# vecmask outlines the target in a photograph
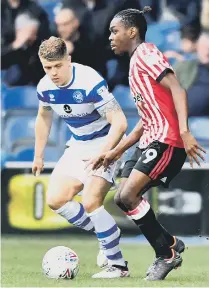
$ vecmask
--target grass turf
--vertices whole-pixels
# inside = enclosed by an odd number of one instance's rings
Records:
[[[115,279],[92,279],[91,275],[100,271],[96,265],[96,258],[98,250],[98,245],[95,238],[81,235],[76,236],[70,235],[66,236],[60,235],[48,236],[2,236],[2,246],[1,287],[173,287],[177,286],[186,287],[209,286],[209,247],[189,247],[183,255],[183,267],[171,272],[164,281],[152,282],[143,281],[147,269],[153,260],[153,250],[147,245],[140,245],[136,243],[132,244],[123,244],[121,245],[125,259],[129,261],[129,267],[131,274],[131,278]],[[67,246],[76,251],[80,259],[80,271],[76,278],[72,280],[55,280],[47,279],[42,272],[41,267],[42,258],[47,250],[55,246],[60,245]]]

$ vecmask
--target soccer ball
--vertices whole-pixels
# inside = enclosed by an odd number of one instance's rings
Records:
[[[79,269],[79,259],[76,253],[71,249],[67,247],[61,246],[57,246],[47,251],[43,258],[42,264],[42,268],[44,273],[48,278],[59,279],[71,279],[75,278],[78,273]]]

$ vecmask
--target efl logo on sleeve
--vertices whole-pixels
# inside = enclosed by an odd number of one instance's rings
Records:
[[[109,96],[109,92],[107,88],[108,87],[105,87],[104,85],[97,90],[98,95],[99,95],[104,98],[105,97]]]

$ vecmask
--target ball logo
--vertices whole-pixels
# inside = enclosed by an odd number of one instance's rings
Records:
[[[69,105],[65,104],[64,107],[64,111],[67,113],[71,113],[72,111],[72,109]]]
[[[84,99],[83,94],[79,91],[77,91],[73,93],[73,99],[78,103],[82,103]]]
[[[64,278],[71,279],[71,272],[69,268],[67,268],[64,273],[60,275],[60,278],[66,279]]]

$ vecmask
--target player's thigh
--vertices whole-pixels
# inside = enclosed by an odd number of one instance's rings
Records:
[[[73,159],[72,159],[65,150],[65,152],[56,165],[50,177],[50,179],[48,187],[47,198],[47,202],[56,202],[56,199],[64,200],[68,201],[70,200],[83,189],[83,184],[80,178],[79,180],[76,176],[76,171],[78,175],[79,173],[79,160]]]
[[[178,161],[176,155],[176,149],[184,150],[184,149],[177,148],[164,143],[158,141],[154,141],[144,150],[141,156],[134,167],[133,171],[129,178],[130,182],[126,183],[126,192],[131,189],[133,195],[137,195],[137,189],[138,191],[138,196],[143,195],[146,191],[152,187],[158,186],[164,182],[164,178],[167,174],[173,170],[175,170],[176,161]],[[183,158],[186,154],[183,151]],[[183,163],[180,160],[180,165]],[[171,165],[172,161],[175,162]]]
[[[104,171],[104,167],[101,167],[86,178],[86,181],[84,185],[84,189],[82,197],[83,199],[83,203],[86,208],[86,210],[92,206],[96,207],[97,206],[101,206],[108,191],[109,191],[115,180],[118,169],[121,164],[121,162],[120,161],[116,161],[110,165],[109,166],[106,171]]]
[[[175,147],[173,151],[173,154],[169,162],[169,163],[165,169],[158,177],[158,179],[160,182],[164,187],[168,187],[171,181],[181,170],[186,160],[187,155],[185,151],[185,149]]]
[[[159,141],[155,141],[149,145],[142,153],[138,160],[134,166],[128,179],[125,184],[121,193],[121,197],[124,198],[130,197],[131,200],[143,194],[148,188],[155,186],[158,182],[156,175],[159,175],[160,171],[165,167],[170,154],[170,146],[166,144],[158,142]],[[154,175],[153,178],[152,179],[152,175]]]
[[[142,154],[141,148],[140,150],[139,147],[136,147],[131,157],[126,161],[121,173],[121,179],[125,179],[129,178],[130,175],[134,167],[140,158]],[[125,180],[124,180],[122,181],[121,182],[120,188],[121,187],[123,186],[123,182],[125,182]]]
[[[160,174],[163,172],[168,165],[173,153],[173,149],[174,147],[167,145],[169,144],[162,143],[158,141],[154,141],[143,151],[141,156],[138,160],[134,168],[136,170],[143,173],[148,176],[151,180],[153,180],[157,179]]]
[[[136,147],[133,154],[132,155],[130,159],[126,161],[121,173],[120,183],[114,198],[115,198],[115,202],[118,203],[120,202],[120,195],[130,175],[138,160],[141,156],[141,150],[137,147]]]

